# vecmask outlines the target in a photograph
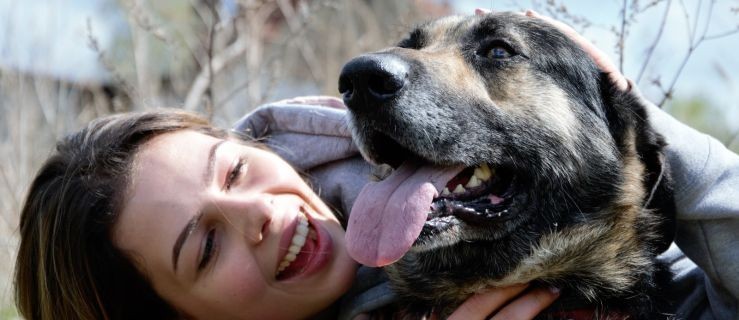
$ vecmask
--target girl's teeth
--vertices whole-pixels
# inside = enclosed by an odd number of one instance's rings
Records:
[[[294,261],[296,257],[296,254],[294,253],[289,253],[285,256],[284,260],[290,262]]]
[[[278,267],[277,275],[284,270],[289,266],[291,262],[295,260],[300,251],[306,242],[306,238],[310,236],[310,238],[314,240],[316,239],[316,235],[315,231],[309,228],[309,223],[306,216],[301,210],[301,213],[298,217],[299,220],[293,238],[292,238],[290,247],[288,248],[288,252],[280,263]]]
[[[308,222],[305,220],[301,220],[299,223],[299,224],[296,229],[296,234],[303,236],[306,236],[308,233]]]

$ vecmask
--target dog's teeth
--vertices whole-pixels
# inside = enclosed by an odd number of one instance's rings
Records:
[[[483,164],[474,169],[474,176],[478,178],[478,179],[482,181],[486,181],[490,179],[492,175],[492,171],[491,170],[487,164]]]
[[[442,192],[441,195],[443,196],[447,196],[451,195],[451,193],[447,187],[445,187]]]
[[[466,189],[460,184],[458,184],[452,192],[456,194],[460,194],[466,192]]]
[[[468,182],[465,187],[468,188],[472,188],[477,187],[481,185],[481,181],[475,176],[473,175]]]

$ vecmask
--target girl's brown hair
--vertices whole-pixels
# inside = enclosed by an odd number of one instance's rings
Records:
[[[110,116],[93,121],[83,129],[67,137],[58,143],[56,150],[44,164],[31,184],[20,217],[20,243],[15,272],[15,292],[17,308],[26,319],[170,319],[178,316],[176,311],[156,294],[144,275],[137,270],[131,257],[114,246],[111,239],[111,230],[118,217],[130,179],[134,157],[140,146],[157,135],[180,130],[193,130],[217,137],[226,137],[226,132],[211,126],[208,121],[194,114],[171,110],[158,111]]]

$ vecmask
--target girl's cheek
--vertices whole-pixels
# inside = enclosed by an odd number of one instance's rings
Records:
[[[261,271],[257,266],[256,262],[250,257],[239,257],[238,252],[230,251],[220,253],[227,255],[220,258],[226,258],[223,265],[213,271],[218,273],[214,279],[214,297],[221,295],[231,297],[234,302],[243,305],[248,302],[253,301],[258,301],[267,289],[267,285]]]

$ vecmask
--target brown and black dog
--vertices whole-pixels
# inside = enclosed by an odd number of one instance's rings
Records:
[[[500,13],[482,16],[448,17],[419,26],[395,47],[353,58],[343,68],[338,87],[349,110],[354,137],[364,156],[375,164],[387,164],[395,170],[384,180],[365,187],[354,206],[347,229],[347,241],[351,255],[366,265],[384,266],[409,315],[423,315],[433,310],[444,317],[469,296],[488,287],[525,283],[562,288],[562,295],[542,318],[653,319],[664,318],[669,309],[659,296],[660,286],[669,279],[668,270],[654,258],[670,245],[674,232],[674,206],[668,169],[662,156],[663,140],[650,126],[644,106],[634,97],[617,89],[576,44],[544,21],[518,14]]]

